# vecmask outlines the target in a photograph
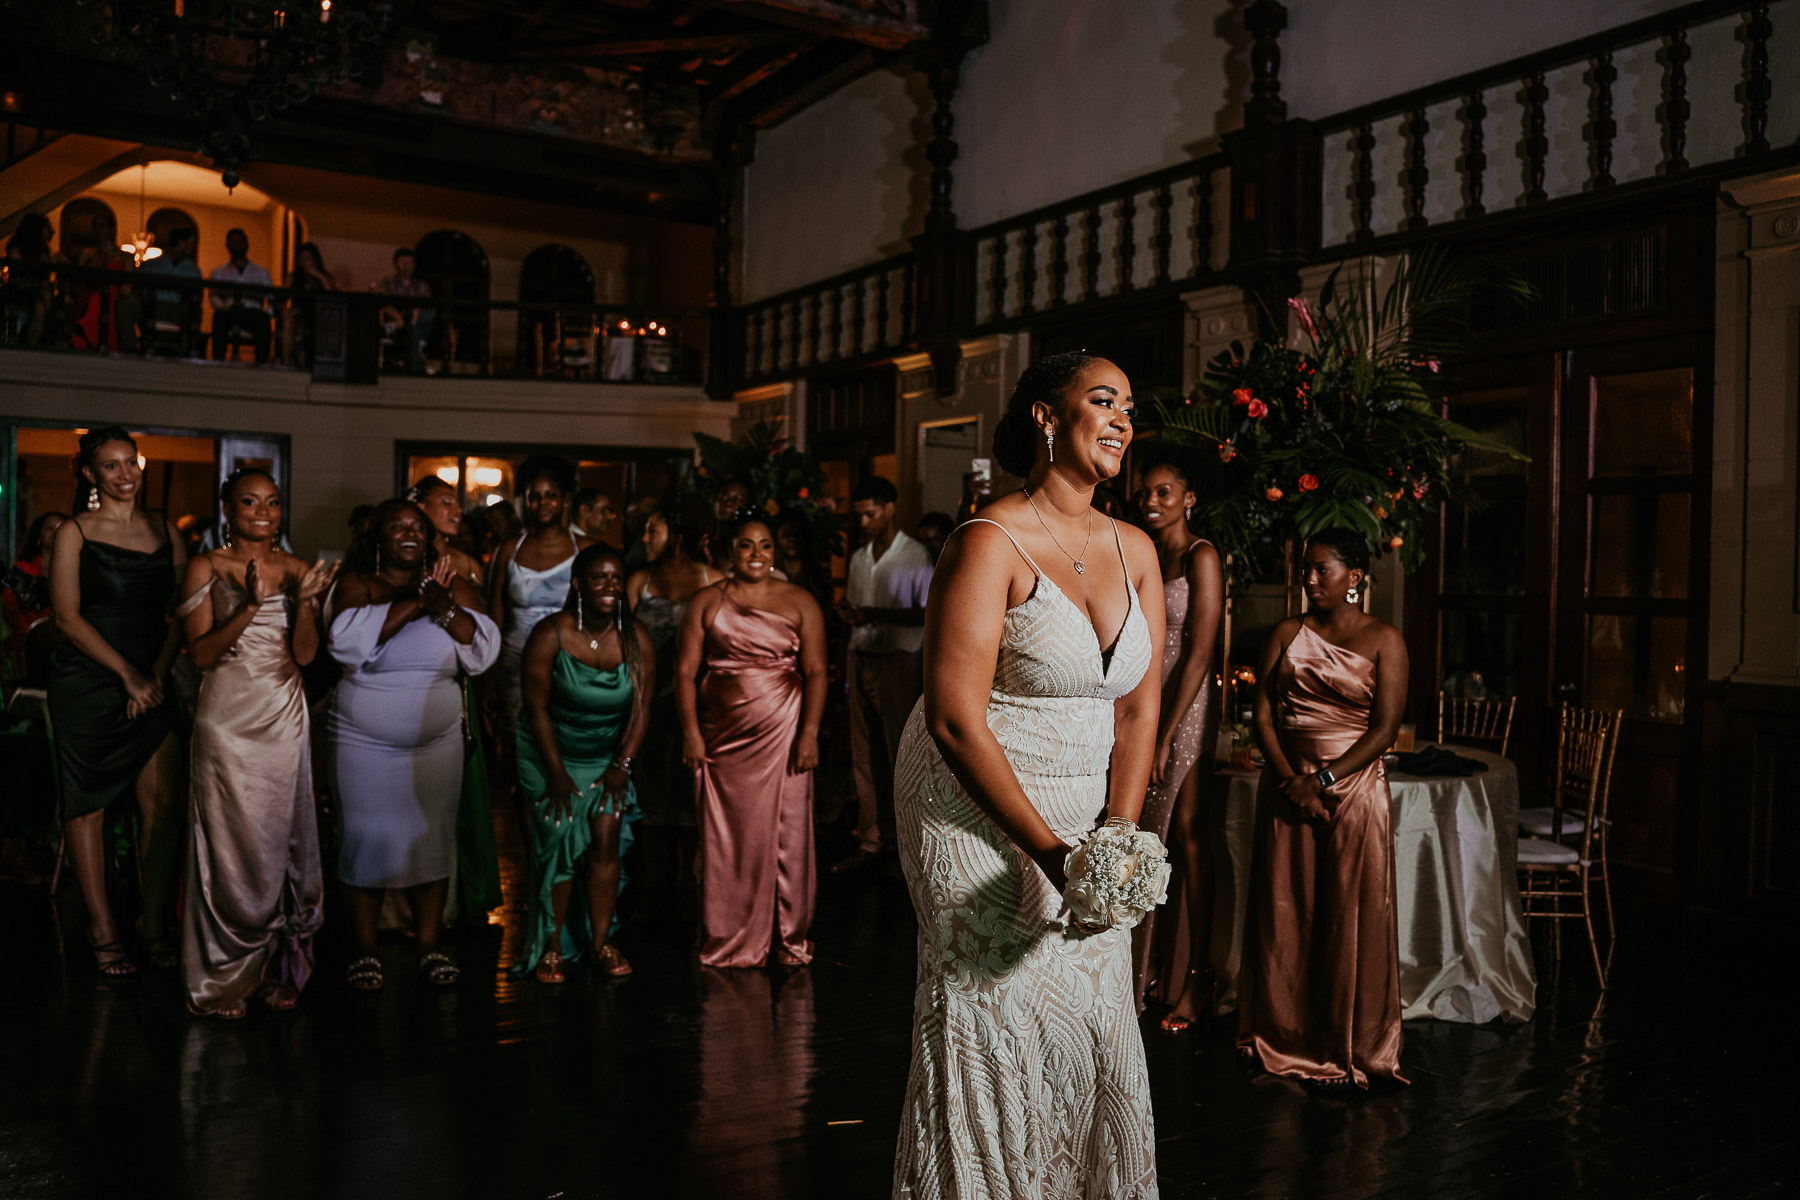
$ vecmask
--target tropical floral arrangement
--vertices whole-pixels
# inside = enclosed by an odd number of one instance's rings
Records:
[[[1406,571],[1415,571],[1425,557],[1423,530],[1443,498],[1475,508],[1478,502],[1460,480],[1458,458],[1472,448],[1522,459],[1517,449],[1467,429],[1442,415],[1446,362],[1467,343],[1474,306],[1515,303],[1530,295],[1527,285],[1483,262],[1453,258],[1429,248],[1402,261],[1379,302],[1362,277],[1341,285],[1335,271],[1315,303],[1290,299],[1307,350],[1270,338],[1247,348],[1236,342],[1210,362],[1200,384],[1182,403],[1157,405],[1159,436],[1174,445],[1198,448],[1219,463],[1194,513],[1195,525],[1255,573],[1278,560],[1283,547],[1324,528],[1340,526],[1361,530],[1376,550],[1396,550]]]
[[[834,511],[827,496],[825,474],[815,458],[793,447],[773,422],[759,422],[733,442],[697,432],[694,437],[701,459],[691,478],[693,489],[711,509],[727,482],[741,481],[749,491],[749,505],[774,518],[783,513],[795,513],[806,521],[815,558],[822,563],[843,550],[844,533],[840,517]]]

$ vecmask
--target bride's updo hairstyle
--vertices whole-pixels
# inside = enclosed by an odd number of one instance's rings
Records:
[[[1032,407],[1039,401],[1055,409],[1084,370],[1092,364],[1108,360],[1079,350],[1046,356],[1033,363],[1022,373],[1008,402],[1006,410],[994,432],[992,454],[1001,469],[1018,478],[1028,478],[1035,464],[1038,444],[1042,441],[1042,435],[1032,415]]]

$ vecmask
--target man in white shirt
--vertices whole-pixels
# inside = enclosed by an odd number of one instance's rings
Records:
[[[871,476],[860,483],[851,498],[865,540],[849,559],[842,617],[851,627],[849,686],[852,772],[859,803],[859,849],[832,868],[839,875],[873,864],[881,854],[894,852],[893,780],[895,755],[904,726],[922,691],[922,650],[925,607],[933,564],[926,548],[898,528],[895,519],[896,487],[883,477]]]
[[[256,364],[262,364],[268,361],[271,337],[271,322],[265,293],[243,292],[217,287],[209,289],[209,301],[213,310],[212,335],[212,357],[222,361],[233,333],[241,333],[252,342]],[[226,239],[229,260],[212,271],[208,278],[216,283],[233,283],[272,286],[273,282],[268,271],[248,259],[249,242],[246,233],[239,227],[228,231]]]

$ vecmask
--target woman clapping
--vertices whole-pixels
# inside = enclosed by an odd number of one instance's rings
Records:
[[[499,653],[499,632],[483,612],[473,588],[433,551],[431,525],[416,503],[396,498],[377,507],[349,558],[350,571],[336,590],[330,629],[330,652],[348,671],[336,691],[328,726],[333,784],[342,808],[343,840],[338,873],[348,889],[359,956],[346,972],[352,986],[368,991],[382,987],[381,965],[374,954],[381,901],[387,888],[404,888],[412,905],[421,973],[435,986],[454,984],[459,970],[437,947],[447,883],[455,852],[455,823],[463,768],[462,709],[457,672],[479,673],[492,666]]]
[[[630,771],[645,731],[655,675],[654,648],[649,633],[634,622],[626,602],[623,559],[608,546],[589,546],[576,558],[567,608],[536,624],[523,654],[523,717],[517,743],[520,790],[530,817],[534,888],[525,946],[516,971],[536,963],[535,978],[544,983],[562,983],[561,964],[591,948],[598,966],[613,977],[630,974],[631,967],[610,940],[616,899],[622,880],[621,857],[629,847],[638,809]],[[578,875],[585,885],[585,903],[578,906],[573,929],[564,934],[571,893]]]
[[[316,655],[321,642],[320,603],[337,567],[306,563],[280,549],[281,495],[271,475],[248,467],[233,473],[221,489],[223,546],[189,561],[180,610],[191,661],[205,673],[199,690],[190,768],[190,848],[183,919],[183,973],[190,1009],[197,1014],[240,1019],[252,995],[278,1011],[292,1008],[311,971],[313,936],[320,924],[323,888],[313,799],[309,717],[301,671]]]

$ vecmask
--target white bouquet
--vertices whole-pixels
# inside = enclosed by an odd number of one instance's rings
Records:
[[[1064,864],[1068,883],[1063,897],[1073,918],[1086,924],[1125,929],[1135,926],[1151,908],[1166,902],[1170,870],[1166,848],[1158,836],[1121,820],[1111,821],[1088,834],[1068,854]]]

